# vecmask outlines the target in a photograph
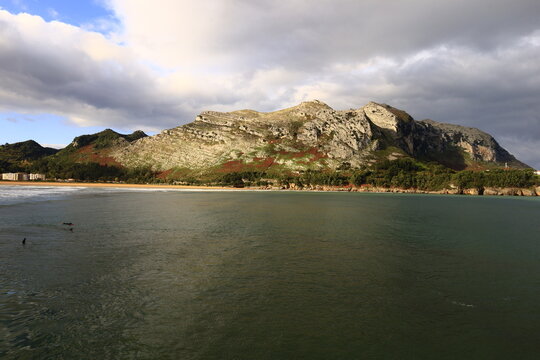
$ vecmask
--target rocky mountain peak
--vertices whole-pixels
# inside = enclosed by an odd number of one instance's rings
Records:
[[[381,128],[390,130],[396,132],[400,131],[400,125],[403,124],[414,122],[414,120],[409,114],[404,111],[397,109],[385,104],[381,104],[373,102],[370,102],[361,108],[370,121],[376,125]]]
[[[298,108],[303,108],[313,110],[319,110],[323,109],[328,110],[333,110],[330,106],[320,100],[314,99],[315,100],[305,101],[296,106]]]
[[[296,113],[302,113],[308,115],[314,115],[321,111],[334,111],[331,107],[325,103],[319,100],[312,100],[308,101],[305,101],[295,106],[284,110],[289,110]]]

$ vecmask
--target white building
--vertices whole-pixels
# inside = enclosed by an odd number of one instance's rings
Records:
[[[32,180],[46,180],[46,178],[45,174],[34,173],[30,173],[32,174],[29,174],[29,179]]]
[[[535,170],[535,174],[540,176],[540,170]]]
[[[25,173],[3,173],[2,176],[2,180],[15,181],[28,181],[29,179],[29,175]]]

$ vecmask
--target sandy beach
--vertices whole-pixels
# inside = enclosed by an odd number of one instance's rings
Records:
[[[0,185],[11,186],[48,186],[71,187],[96,187],[119,188],[142,188],[165,189],[175,189],[182,190],[180,189],[193,190],[244,190],[241,188],[211,186],[199,186],[154,184],[133,184],[111,183],[95,183],[73,182],[45,182],[41,181],[37,182],[33,181],[0,181]]]
[[[292,187],[287,189],[278,187],[247,187],[241,188],[218,186],[203,186],[156,184],[133,184],[111,183],[60,182],[22,181],[0,181],[0,186],[34,186],[81,187],[122,188],[189,190],[224,191],[283,191],[336,192],[357,192],[380,193],[399,193],[422,194],[434,194],[465,195],[480,196],[484,195],[497,196],[540,196],[540,186],[532,188],[485,188],[484,193],[479,193],[478,189],[464,189],[460,191],[456,189],[447,189],[435,191],[413,189],[391,188],[383,188],[371,186],[351,187],[347,186],[345,187],[323,186],[319,185],[300,188]]]

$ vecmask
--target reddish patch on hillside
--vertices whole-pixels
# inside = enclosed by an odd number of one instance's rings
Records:
[[[173,171],[173,169],[168,169],[170,170],[167,170],[160,172],[155,176],[158,178],[163,179],[167,179],[169,176]]]
[[[122,165],[113,158],[109,156],[105,156],[94,154],[91,156],[91,160],[98,163],[103,166],[111,166],[122,167]]]
[[[253,158],[253,166],[259,170],[266,170],[268,169],[276,163],[276,159],[272,157],[268,157],[266,158]]]
[[[76,151],[80,154],[91,154],[94,148],[94,146],[95,145],[92,144],[82,147]]]
[[[267,169],[273,165],[274,165],[275,161],[275,158],[271,157],[263,158],[254,157],[253,160],[253,166],[259,169]]]
[[[308,150],[308,154],[309,153],[313,155],[313,158],[310,160],[313,162],[317,161],[324,158],[327,158],[327,155],[322,153],[316,148],[315,147]]]
[[[106,151],[98,152],[100,150],[95,150],[93,144],[91,144],[81,148],[76,151],[80,155],[80,159],[88,162],[92,162],[97,163],[102,166],[112,166],[121,167],[123,166],[112,157],[107,155],[105,152]]]
[[[239,160],[233,160],[223,163],[218,171],[224,173],[236,172],[253,171],[258,171],[265,170],[276,164],[275,163],[275,159],[272,157],[262,158],[254,157],[253,162],[245,163]]]
[[[277,152],[278,154],[286,156],[290,158],[301,158],[307,155],[308,152],[306,151],[294,152],[290,152],[283,150],[281,150]]]
[[[232,160],[222,164],[222,168],[218,171],[225,172],[240,172],[245,170],[245,165],[242,161],[236,160]]]

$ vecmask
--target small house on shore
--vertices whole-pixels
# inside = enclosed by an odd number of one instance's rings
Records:
[[[29,178],[31,181],[42,180],[46,180],[46,178],[45,174],[34,173],[30,173],[32,174],[29,174]]]
[[[14,173],[3,173],[1,176],[1,180],[14,181],[26,181],[33,180],[31,181],[41,180],[45,180],[46,178],[47,177],[43,174],[35,173],[27,174],[29,173],[18,172]]]
[[[2,180],[15,181],[28,181],[29,179],[29,175],[26,173],[18,172],[16,173],[3,173],[2,176]]]

